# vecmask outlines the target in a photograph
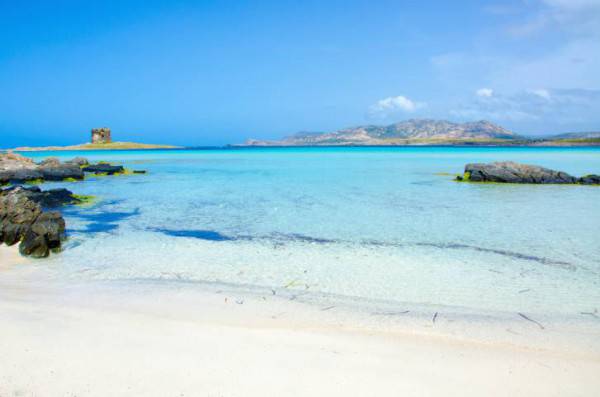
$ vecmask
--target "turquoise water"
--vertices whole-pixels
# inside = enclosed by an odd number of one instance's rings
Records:
[[[600,187],[549,185],[545,186],[455,183],[447,173],[461,173],[465,163],[512,160],[563,170],[573,174],[600,173],[600,150],[596,148],[473,148],[413,147],[409,148],[321,148],[186,150],[34,153],[34,157],[58,156],[65,159],[83,155],[92,160],[110,160],[130,168],[149,170],[147,175],[94,178],[82,183],[48,183],[47,187],[66,187],[78,194],[95,195],[100,199],[93,207],[66,210],[69,238],[64,252],[38,264],[65,279],[178,282],[185,281],[218,282],[351,297],[378,301],[459,307],[485,311],[539,312],[566,315],[589,312],[600,306]]]

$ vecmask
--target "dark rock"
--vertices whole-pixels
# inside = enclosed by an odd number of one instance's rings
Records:
[[[9,245],[13,245],[20,240],[42,212],[40,205],[30,200],[24,195],[17,191],[13,191],[6,193],[4,191],[0,197],[0,229],[3,233],[3,242]]]
[[[37,169],[33,168],[20,168],[18,169],[0,170],[0,184],[15,183],[22,183],[42,179],[43,175],[42,172]]]
[[[65,232],[65,222],[59,212],[43,212],[41,205],[27,196],[31,194],[44,194],[36,188],[28,189],[18,187],[0,191],[0,242],[9,245],[13,245],[20,241],[19,251],[24,255],[30,255],[34,257],[45,257],[49,255],[50,251],[59,249]]]
[[[84,173],[80,166],[75,164],[65,163],[64,164],[41,166],[40,165],[39,170],[42,174],[42,179],[50,181],[61,181],[66,179],[70,179],[82,180],[84,177]]]
[[[40,258],[49,256],[50,251],[60,249],[61,241],[64,237],[65,227],[65,222],[59,212],[43,212],[36,220],[25,234],[19,248],[20,254]]]
[[[600,185],[600,175],[596,175],[592,174],[593,175],[587,175],[580,178],[579,178],[578,182],[581,184],[588,185]]]
[[[5,189],[4,192],[9,193],[7,192],[15,191],[33,201],[39,204],[44,208],[56,208],[65,205],[82,203],[80,199],[74,196],[72,192],[63,188],[53,189],[42,191],[39,187],[35,186],[28,187],[16,186]]]
[[[114,166],[110,164],[104,163],[97,163],[99,164],[90,165],[83,167],[83,171],[98,174],[103,174],[112,175],[118,173],[124,173],[124,166]]]
[[[521,183],[538,184],[573,184],[578,182],[578,179],[566,173],[537,166],[516,163],[514,162],[497,162],[486,164],[481,163],[469,164],[466,165],[463,180],[475,182]]]
[[[145,170],[133,170],[133,173],[136,174],[146,174],[147,171]]]

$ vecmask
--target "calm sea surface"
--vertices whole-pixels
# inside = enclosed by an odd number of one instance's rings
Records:
[[[38,264],[49,269],[59,278],[128,281],[152,280],[162,282],[203,281],[278,288],[391,302],[439,305],[489,311],[513,311],[576,314],[600,308],[600,187],[453,183],[451,174],[461,173],[465,163],[510,160],[545,166],[578,175],[600,172],[600,150],[596,148],[410,148],[318,148],[65,152],[33,153],[37,159],[53,155],[65,159],[80,156],[123,164],[128,168],[149,170],[147,175],[89,178],[85,183],[47,183],[45,187],[66,187],[78,194],[98,196],[98,202],[90,208],[65,209],[69,238],[64,252]]]

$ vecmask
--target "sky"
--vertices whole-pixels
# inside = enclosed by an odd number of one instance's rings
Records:
[[[364,124],[387,124],[411,118],[435,118],[459,122],[486,119],[524,135],[600,130],[600,0],[428,1],[325,1],[244,1],[128,0],[117,1],[14,1],[0,0],[0,147],[77,144],[88,140],[91,127],[111,127],[115,140],[188,145],[219,145],[242,142],[249,138],[274,139],[299,131],[328,131]]]

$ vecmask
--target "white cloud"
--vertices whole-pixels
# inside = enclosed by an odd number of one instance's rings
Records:
[[[486,98],[492,97],[494,93],[494,92],[492,89],[488,88],[481,88],[476,91],[476,95],[479,97]]]
[[[535,89],[533,90],[529,90],[530,93],[539,97],[547,100],[551,100],[551,95],[548,90],[544,89]]]
[[[378,101],[369,107],[369,115],[376,117],[385,118],[397,113],[412,113],[426,106],[426,103],[416,102],[404,96],[400,95],[401,96],[389,97],[385,98]]]

